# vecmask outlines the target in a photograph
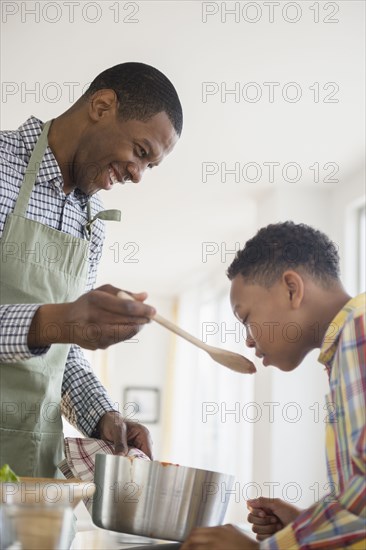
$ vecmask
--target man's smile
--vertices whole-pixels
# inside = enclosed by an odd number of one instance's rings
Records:
[[[109,170],[109,174],[112,184],[121,183],[125,183],[124,178],[122,178],[120,174],[117,171],[112,165],[109,165],[108,172]]]

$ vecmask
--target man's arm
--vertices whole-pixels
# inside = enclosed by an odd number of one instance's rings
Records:
[[[71,425],[76,427],[80,432],[89,437],[97,435],[97,425],[104,414],[109,411],[113,411],[117,410],[117,405],[112,402],[105,389],[96,376],[79,346],[72,345],[69,352],[65,368],[62,385],[62,404],[61,402],[62,413]]]
[[[69,352],[63,379],[61,409],[63,414],[67,420],[86,436],[96,437],[113,443],[117,454],[127,454],[129,446],[140,449],[152,459],[152,443],[149,432],[146,427],[137,422],[125,421],[122,414],[118,411],[119,405],[112,402],[103,386],[97,378],[79,347],[74,345]]]
[[[28,343],[28,336],[31,324],[36,312],[39,308],[41,304],[13,304],[9,305],[0,305],[0,363],[13,363],[29,359],[35,356],[45,354],[48,350],[50,346],[29,348]]]

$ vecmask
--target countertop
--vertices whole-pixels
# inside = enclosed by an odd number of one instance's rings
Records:
[[[75,514],[77,518],[77,531],[70,550],[117,550],[139,548],[143,545],[148,549],[154,548],[154,544],[169,544],[168,541],[161,541],[130,535],[108,531],[100,528],[93,524],[92,520],[83,503],[80,503],[75,510]]]
[[[79,531],[76,535],[71,548],[73,550],[115,550],[136,548],[146,544],[146,549],[154,549],[154,544],[146,539],[139,538],[121,534],[119,533],[115,533],[94,527],[95,528],[87,531]],[[170,545],[167,541],[153,541],[156,543],[162,543]],[[136,542],[130,542],[134,540]]]
[[[108,531],[100,528],[93,524],[92,520],[83,503],[80,503],[75,510],[77,518],[77,532],[70,550],[105,550],[140,549],[141,546],[146,546],[146,549],[154,550],[154,544],[167,545],[167,550],[169,550],[169,541],[159,540],[161,541],[141,537]],[[255,536],[247,524],[236,525],[254,540]]]

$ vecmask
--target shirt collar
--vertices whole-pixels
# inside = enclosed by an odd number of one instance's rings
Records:
[[[333,319],[329,325],[324,337],[320,350],[320,354],[318,358],[319,362],[325,365],[329,374],[331,369],[332,364],[338,345],[338,340],[347,320],[352,312],[357,309],[365,307],[365,292],[349,300]]]
[[[44,185],[48,185],[52,184],[60,189],[63,187],[63,179],[61,170],[53,153],[49,146],[48,146],[45,152],[39,168],[36,181],[36,185],[42,184]],[[44,123],[32,115],[19,129],[21,135],[26,149],[30,156],[42,131]],[[83,209],[85,208],[90,197],[80,190],[76,188],[69,196],[73,202],[78,202]]]

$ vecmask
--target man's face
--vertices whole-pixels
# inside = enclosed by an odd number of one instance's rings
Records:
[[[302,308],[294,309],[291,304],[290,294],[285,283],[281,279],[269,288],[254,284],[247,283],[239,273],[232,281],[231,290],[231,305],[235,316],[245,325],[247,333],[246,345],[255,349],[256,356],[261,358],[264,366],[275,366],[284,371],[290,371],[297,367],[313,346],[309,345],[309,335],[303,328],[306,324]]]
[[[102,189],[109,190],[118,183],[129,181],[136,183],[140,181],[146,168],[152,168],[161,163],[165,156],[171,152],[179,138],[165,112],[160,112],[145,122],[134,120],[122,121],[116,111],[109,110],[107,114],[88,127],[81,137],[74,159],[72,170],[72,179],[75,185],[85,193],[91,195]]]

